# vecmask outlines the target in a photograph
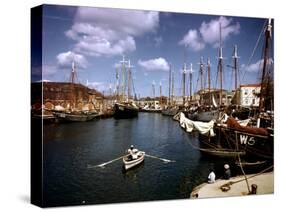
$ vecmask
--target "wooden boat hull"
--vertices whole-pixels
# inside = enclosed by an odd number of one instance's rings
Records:
[[[200,149],[200,152],[204,154],[217,157],[226,158],[233,158],[238,156],[238,155],[242,156],[246,155],[246,152],[244,151],[234,151],[227,149],[223,149],[217,150],[213,149],[209,148],[211,149]]]
[[[174,116],[178,113],[178,109],[171,109],[167,108],[169,109],[163,109],[162,111],[162,115],[169,116]]]
[[[145,156],[145,152],[141,152],[141,154],[138,158],[133,160],[129,160],[129,157],[127,156],[123,158],[124,169],[127,170],[128,170],[140,164],[144,161]]]
[[[140,109],[140,112],[144,112],[153,113],[161,113],[162,111],[162,109]]]
[[[55,113],[55,116],[60,120],[71,122],[82,122],[89,121],[99,116],[99,114],[97,113],[90,113],[86,114],[88,113],[82,114],[84,113],[79,114],[71,113],[63,113],[59,112],[61,113]]]
[[[239,130],[227,127],[221,126],[215,126],[214,129],[216,136],[212,137],[201,135],[199,135],[200,147],[205,149],[210,143],[218,149],[222,148],[224,149],[228,149],[232,151],[236,150],[241,151],[246,151],[246,157],[251,158],[261,158],[271,160],[274,158],[274,142],[273,135],[261,135],[249,133]]]
[[[266,160],[262,161],[250,162],[241,162],[241,165],[239,162],[234,163],[239,167],[241,167],[242,164],[242,166],[243,168],[248,167],[253,168],[265,165],[267,162]]]
[[[138,116],[138,108],[133,106],[123,104],[119,104],[119,103],[114,105],[114,118],[119,119],[133,118]]]

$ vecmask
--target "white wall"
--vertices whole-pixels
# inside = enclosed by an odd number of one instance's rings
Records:
[[[241,106],[247,107],[254,106],[259,106],[259,102],[260,98],[255,95],[254,93],[260,93],[260,87],[241,87],[240,90],[240,96]]]

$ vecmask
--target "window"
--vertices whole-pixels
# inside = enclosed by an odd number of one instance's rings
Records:
[[[255,99],[252,99],[252,104],[255,105]]]

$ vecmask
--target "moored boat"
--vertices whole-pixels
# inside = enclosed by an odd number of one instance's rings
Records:
[[[72,122],[80,122],[89,121],[99,116],[100,115],[96,112],[86,112],[81,111],[77,112],[57,112],[53,114],[60,120]]]
[[[137,155],[137,158],[136,159],[132,159],[131,156],[132,155],[128,155],[124,157],[123,158],[123,162],[125,170],[131,169],[132,168],[143,162],[145,157],[145,152],[139,151]]]
[[[138,111],[139,111],[138,107],[133,104],[127,103],[116,103],[114,106],[114,118],[121,119],[126,118],[130,118],[137,117],[138,115]]]
[[[171,108],[167,108],[162,110],[162,115],[169,116],[175,116],[178,112],[178,108],[177,107],[173,107]]]

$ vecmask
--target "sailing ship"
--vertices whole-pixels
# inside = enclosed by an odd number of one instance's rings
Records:
[[[84,108],[77,108],[78,105],[77,100],[75,89],[75,84],[76,86],[75,79],[77,76],[75,63],[73,60],[72,65],[71,78],[71,82],[70,87],[71,85],[71,102],[68,109],[62,110],[54,110],[54,114],[57,119],[61,121],[76,122],[80,122],[89,121],[99,116],[99,113],[95,110],[91,110],[88,108],[85,110],[82,109]]]
[[[121,99],[119,99],[119,95],[115,95],[117,96],[117,100],[115,104],[113,109],[114,111],[114,118],[119,119],[133,118],[138,116],[139,109],[134,103],[132,98],[131,97],[132,76],[130,60],[129,61],[125,61],[125,57],[123,55],[123,60],[121,61],[122,81],[122,92]],[[125,97],[126,83],[127,80],[127,92],[127,97]],[[119,77],[118,70],[116,76],[118,82]],[[119,92],[117,88],[117,93]]]

